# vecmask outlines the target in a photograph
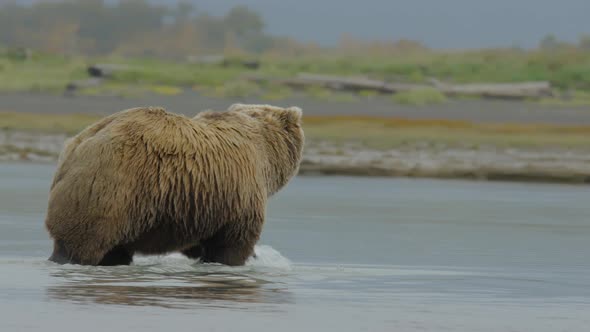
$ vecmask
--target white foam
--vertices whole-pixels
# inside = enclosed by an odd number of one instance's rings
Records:
[[[245,265],[246,267],[270,269],[290,270],[292,265],[290,261],[279,252],[270,246],[266,245],[256,245],[255,250],[256,258],[252,257],[248,259]],[[158,256],[135,256],[133,264],[139,266],[150,266],[154,265],[162,267],[177,268],[193,268],[195,261],[179,253],[173,253],[168,255]],[[220,265],[218,264],[205,264],[208,265]]]
[[[260,245],[255,247],[256,258],[251,257],[246,263],[247,266],[259,267],[274,268],[286,270],[290,270],[292,265],[290,261],[279,252],[270,246],[266,245]]]

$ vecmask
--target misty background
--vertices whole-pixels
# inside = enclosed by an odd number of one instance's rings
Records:
[[[520,47],[528,48],[536,46],[543,37],[550,34],[563,41],[576,42],[582,33],[590,33],[590,21],[587,16],[590,11],[590,0],[492,0],[418,0],[412,1],[378,0],[352,1],[318,0],[279,1],[271,0],[212,0],[208,1],[183,1],[193,5],[198,12],[205,12],[215,16],[223,15],[237,5],[244,5],[261,15],[265,25],[265,31],[272,35],[290,37],[302,42],[311,42],[326,46],[334,45],[345,35],[364,40],[391,41],[405,39],[418,41],[432,48],[461,48]],[[38,2],[53,2],[57,1],[0,0],[0,5],[12,3],[27,4]],[[151,1],[160,5],[176,5],[177,0]]]

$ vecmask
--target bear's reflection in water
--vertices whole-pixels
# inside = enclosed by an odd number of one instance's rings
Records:
[[[47,292],[50,299],[71,302],[79,304],[106,304],[140,306],[155,306],[168,308],[185,309],[203,307],[229,307],[240,310],[260,309],[260,305],[294,303],[294,298],[287,288],[288,272],[249,267],[241,268],[232,268],[216,265],[194,264],[179,271],[178,267],[156,265],[144,266],[106,267],[102,268],[67,265],[58,267],[49,274],[58,281],[58,285],[48,287]]]

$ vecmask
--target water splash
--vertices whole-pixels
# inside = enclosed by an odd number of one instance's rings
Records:
[[[244,266],[233,267],[220,264],[199,263],[178,253],[161,256],[137,256],[131,266],[102,267],[71,265],[48,265],[50,275],[56,283],[46,290],[50,298],[78,303],[91,303],[158,306],[172,308],[192,308],[213,303],[229,303],[233,306],[244,306],[248,303],[292,303],[291,295],[286,288],[285,283],[290,276],[291,262],[270,246],[261,245],[255,248],[256,258],[250,258]]]
[[[231,268],[220,264],[197,264],[201,266],[214,269],[215,267],[241,270],[254,268],[259,269],[291,270],[292,263],[278,251],[270,246],[266,245],[257,245],[254,250],[257,258],[250,257],[244,266]],[[174,253],[161,256],[135,256],[133,265],[138,266],[149,266],[163,268],[179,268],[183,267],[195,269],[195,260],[190,259],[179,253]]]
[[[281,255],[282,254],[270,246],[266,245],[260,245],[255,247],[256,258],[251,258],[246,262],[246,266],[273,268],[284,270],[291,270],[292,264],[289,259]]]

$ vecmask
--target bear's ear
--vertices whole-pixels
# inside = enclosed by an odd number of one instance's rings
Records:
[[[237,103],[236,104],[232,104],[228,109],[228,111],[236,111],[240,109],[251,107],[250,105],[243,104]]]
[[[287,122],[292,123],[299,123],[301,122],[302,114],[302,109],[298,107],[293,106],[293,107],[286,108],[284,111],[284,117]]]

